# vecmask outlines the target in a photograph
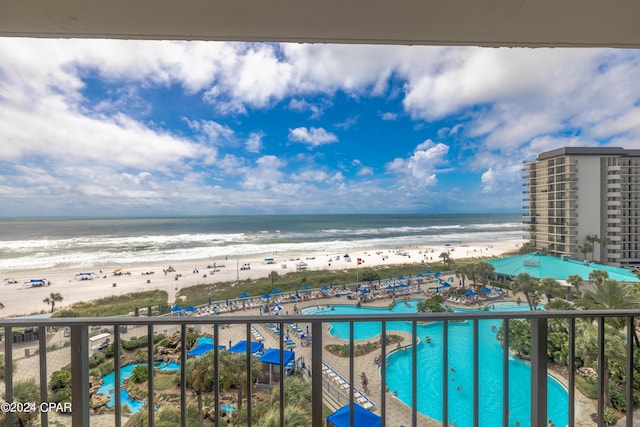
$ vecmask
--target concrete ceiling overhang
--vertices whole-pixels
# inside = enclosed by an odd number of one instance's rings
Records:
[[[640,47],[640,1],[633,0],[338,0],[111,0],[0,0],[0,36],[83,38],[207,40],[323,42],[350,43],[504,46],[579,46]]]

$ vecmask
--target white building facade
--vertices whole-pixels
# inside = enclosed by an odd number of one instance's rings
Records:
[[[556,150],[540,153],[534,161],[524,161],[523,166],[523,189],[525,238],[532,240],[538,249],[545,249],[554,255],[588,259],[615,265],[640,265],[640,150],[628,150],[617,147],[565,147]],[[597,236],[597,240],[589,242],[588,236]],[[589,245],[593,245],[593,250],[585,252]]]

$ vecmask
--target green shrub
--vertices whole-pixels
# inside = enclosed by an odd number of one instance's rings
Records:
[[[139,365],[134,368],[131,375],[130,379],[135,383],[141,383],[147,380],[149,374],[148,369],[146,365]]]
[[[122,343],[122,347],[126,350],[127,350],[131,351],[139,348],[140,344],[138,340],[137,339],[133,339],[131,340],[124,340]]]
[[[584,394],[588,398],[592,399],[596,399],[598,394],[597,387],[597,381],[589,378],[580,377],[579,375],[575,377],[576,388]]]
[[[102,377],[109,374],[109,373],[113,372],[114,368],[113,360],[99,365],[97,369],[99,369],[101,374],[100,377]]]
[[[158,346],[167,347],[169,343],[169,339],[165,338],[163,338],[157,342],[156,345]]]
[[[104,351],[104,353],[107,358],[111,358],[114,357],[115,353],[115,348],[113,343],[110,343]]]
[[[105,354],[102,352],[97,352],[90,356],[88,361],[90,369],[91,368],[93,368],[99,365],[105,361]]]
[[[147,359],[147,355],[148,353],[140,349],[139,348],[136,352],[136,362],[141,363],[145,362]]]

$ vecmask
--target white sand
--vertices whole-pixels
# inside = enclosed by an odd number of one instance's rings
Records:
[[[0,311],[1,317],[6,317],[44,312],[50,308],[42,301],[54,292],[60,293],[64,300],[55,307],[68,307],[75,302],[93,300],[108,296],[155,289],[165,290],[169,295],[169,302],[174,302],[176,290],[197,284],[241,280],[252,278],[266,277],[272,270],[281,275],[294,271],[301,261],[307,264],[307,271],[356,269],[358,257],[364,261],[358,268],[387,264],[401,264],[442,261],[438,256],[448,249],[452,259],[499,256],[505,252],[516,249],[525,242],[519,239],[509,239],[489,242],[460,242],[448,248],[441,246],[426,246],[397,249],[387,249],[349,252],[350,259],[344,259],[344,252],[296,254],[278,254],[274,256],[274,264],[269,264],[263,259],[196,260],[172,264],[175,272],[164,274],[169,265],[153,265],[141,266],[134,263],[130,265],[117,265],[107,268],[92,270],[98,276],[92,280],[80,280],[76,275],[81,272],[77,270],[36,270],[13,272],[10,277],[17,280],[17,284],[0,284],[0,302],[6,307]],[[51,286],[33,287],[23,282],[44,277],[51,282]],[[206,266],[215,262],[223,267],[213,273]],[[119,268],[127,274],[117,276],[112,273]],[[246,264],[250,264],[250,270],[241,269]],[[153,271],[151,275],[141,274]],[[176,280],[177,274],[182,275]]]

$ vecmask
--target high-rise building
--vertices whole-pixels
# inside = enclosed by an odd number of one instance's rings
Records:
[[[567,256],[618,265],[629,265],[640,264],[640,150],[629,150],[618,147],[565,147],[539,154],[534,161],[523,161],[523,189],[525,237],[530,239],[537,248],[558,256]]]

